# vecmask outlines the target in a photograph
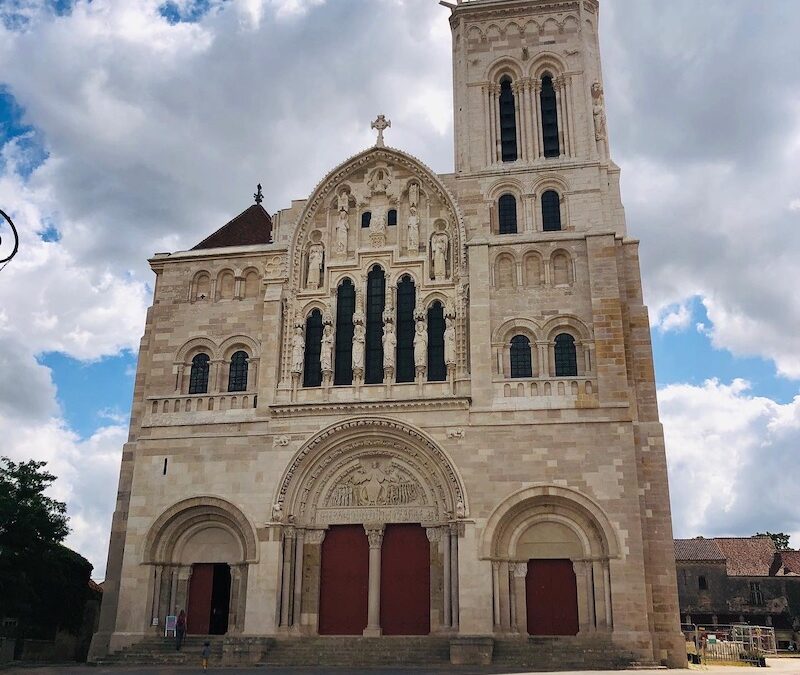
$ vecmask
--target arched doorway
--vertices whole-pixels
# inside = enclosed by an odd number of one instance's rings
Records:
[[[457,567],[458,527],[452,527],[455,519],[465,517],[467,510],[463,486],[454,466],[441,448],[423,432],[398,421],[385,418],[361,419],[340,423],[320,432],[295,455],[279,486],[274,512],[283,522],[283,561],[279,614],[282,629],[333,635],[423,635],[457,626]]]
[[[187,616],[187,632],[191,634],[223,634],[243,631],[246,590],[249,564],[256,561],[256,549],[253,528],[239,509],[227,501],[214,497],[197,497],[179,502],[162,514],[151,527],[145,545],[145,562],[152,567],[153,590],[149,599],[151,620],[158,620],[154,625],[163,626],[166,617],[185,609]]]
[[[544,636],[567,636],[612,630],[611,584],[609,560],[620,555],[615,531],[599,505],[578,491],[560,486],[543,485],[522,490],[508,497],[492,512],[483,535],[482,555],[493,560],[494,631]]]

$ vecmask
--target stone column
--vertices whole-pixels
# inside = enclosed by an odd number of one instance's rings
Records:
[[[321,548],[326,533],[324,529],[306,530],[305,543],[309,548],[309,573],[304,585],[303,591],[306,597],[306,609],[308,622],[306,630],[310,634],[318,634],[319,614],[319,599],[321,575]]]
[[[451,604],[452,620],[451,624],[454,629],[458,629],[459,625],[459,609],[460,605],[459,594],[459,571],[458,548],[458,523],[450,523],[450,542],[451,596]]]
[[[513,598],[512,606],[515,616],[511,623],[516,625],[515,630],[523,635],[527,635],[528,631],[527,620],[527,604],[526,581],[528,566],[528,561],[519,561],[514,565],[512,582],[513,584],[512,592]]]
[[[293,608],[291,625],[294,629],[299,630],[301,622],[302,596],[303,570],[304,544],[304,537],[305,531],[298,528],[296,531],[294,561],[294,575]]]
[[[492,146],[490,114],[491,97],[490,92],[490,85],[486,85],[481,88],[482,94],[485,144],[486,162],[486,166],[492,165],[492,155],[491,148]]]
[[[568,154],[567,145],[568,141],[566,123],[566,116],[564,112],[563,77],[560,76],[555,79],[554,84],[556,99],[556,105],[558,120],[558,133],[560,149],[559,156],[562,158]]]
[[[495,631],[499,631],[501,622],[500,611],[500,561],[492,561],[492,577],[493,599],[493,620]]]
[[[152,626],[152,618],[160,618],[160,603],[161,587],[163,567],[162,565],[153,565],[154,581],[150,615],[150,626]],[[158,634],[161,628],[160,620],[158,624],[154,629],[156,634]]]
[[[573,567],[575,572],[578,597],[579,615],[579,632],[583,634],[594,632],[595,628],[594,596],[591,572],[591,561],[581,560],[573,561]]]
[[[449,526],[443,529],[442,543],[443,555],[443,584],[444,610],[443,623],[445,627],[452,627],[452,615],[451,608],[452,592],[451,571]]]
[[[183,390],[183,382],[184,376],[185,364],[180,363],[175,365],[176,379],[176,383],[175,394],[180,395]]]
[[[516,562],[509,562],[507,565],[508,568],[504,580],[508,588],[510,611],[510,631],[516,633],[518,629],[517,624],[517,603],[515,578]]]
[[[523,133],[523,158],[527,163],[531,158],[531,136],[535,134],[531,123],[530,104],[530,94],[531,82],[529,78],[524,78],[521,82],[520,90],[521,94],[522,125]]]
[[[501,631],[505,633],[510,632],[512,623],[511,618],[511,605],[509,575],[509,562],[502,561],[499,565],[499,596],[500,620],[499,622]]]
[[[426,534],[427,538],[430,543],[429,550],[430,572],[429,576],[430,582],[430,600],[429,604],[431,620],[431,633],[440,632],[444,620],[443,613],[444,598],[446,587],[442,586],[442,598],[438,599],[437,589],[439,588],[442,574],[440,552],[436,549],[440,546],[442,532],[440,528],[436,527],[426,527]]]
[[[170,571],[170,589],[169,600],[167,610],[167,615],[177,614],[177,607],[178,599],[177,595],[178,581],[178,566],[173,566]]]
[[[283,537],[283,554],[282,577],[280,627],[284,629],[288,628],[290,624],[290,608],[292,592],[292,555],[296,533],[294,526],[288,526],[284,528]]]
[[[369,541],[369,575],[368,598],[368,624],[363,633],[366,637],[376,637],[381,635],[380,616],[380,588],[381,566],[381,550],[384,528],[384,524],[370,524],[364,526]]]
[[[501,143],[501,129],[499,115],[499,95],[500,89],[499,85],[493,84],[491,87],[491,103],[492,101],[491,109],[493,120],[493,146],[494,150],[493,163],[500,162],[502,158]]]
[[[613,618],[612,599],[610,577],[610,569],[608,560],[603,560],[603,567],[604,591],[606,625],[609,630],[613,630]]]
[[[523,147],[524,130],[523,128],[521,108],[521,88],[518,83],[513,83],[512,88],[514,96],[515,122],[515,126],[517,153],[517,160],[522,159]]]
[[[573,96],[572,77],[569,75],[564,75],[564,96],[566,104],[567,125],[569,138],[569,153],[571,157],[577,157],[577,139],[575,131]]]
[[[534,107],[536,127],[536,135],[534,136],[535,144],[535,158],[538,159],[544,156],[543,130],[541,120],[541,79],[536,79],[533,84],[534,92]]]
[[[544,379],[550,376],[549,360],[548,355],[549,351],[548,347],[549,343],[545,342],[537,342],[538,362],[538,377]]]

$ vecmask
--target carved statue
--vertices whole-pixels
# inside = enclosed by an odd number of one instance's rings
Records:
[[[427,366],[428,339],[426,326],[424,321],[416,321],[415,333],[413,343],[415,368],[423,368]]]
[[[419,187],[417,183],[412,183],[409,187],[409,203],[411,207],[417,207],[419,198]]]
[[[456,364],[456,335],[454,321],[450,318],[445,318],[444,345],[444,350],[445,362],[448,366]]]
[[[365,328],[362,323],[357,323],[354,327],[353,343],[352,350],[352,366],[354,371],[363,371],[364,367],[365,335]]]
[[[337,204],[337,209],[339,212],[343,211],[348,214],[349,210],[349,195],[346,190],[342,190],[338,195]]]
[[[465,518],[465,506],[460,499],[456,504],[455,514],[456,518]]]
[[[371,234],[385,234],[386,228],[386,213],[383,211],[379,211],[370,221],[369,229]]]
[[[272,511],[272,522],[282,522],[283,513],[282,506],[280,502],[276,502],[273,506]]]
[[[324,261],[324,246],[320,243],[314,243],[309,247],[308,260],[308,270],[306,287],[310,289],[315,289],[319,288],[322,276]]]
[[[408,220],[408,250],[416,252],[419,250],[419,219],[416,206],[412,206],[410,209],[410,214]]]
[[[302,326],[298,325],[295,329],[295,335],[293,336],[292,345],[291,371],[294,373],[302,373],[304,364],[305,341]]]
[[[383,348],[383,365],[384,369],[395,367],[395,360],[396,346],[397,342],[393,324],[389,322],[384,324],[384,332],[382,340]]]
[[[348,225],[348,214],[346,210],[340,209],[336,226],[336,249],[338,253],[345,253],[347,250],[349,223]]]
[[[603,92],[602,87],[599,82],[595,82],[591,89],[593,101],[593,115],[596,140],[605,140],[607,135],[606,118],[603,101]]]
[[[320,357],[321,369],[323,372],[332,371],[334,340],[334,335],[332,326],[328,324],[324,326],[323,333],[321,340],[321,350]]]
[[[449,242],[449,238],[446,232],[441,231],[434,234],[431,240],[433,271],[435,280],[444,280],[447,276],[447,255]]]

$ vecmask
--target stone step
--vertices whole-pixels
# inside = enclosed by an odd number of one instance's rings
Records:
[[[267,655],[265,663],[269,665],[317,665],[326,667],[347,666],[373,666],[407,664],[412,665],[449,664],[449,638],[425,637],[405,638],[401,637],[365,638],[359,637],[309,637],[277,641],[273,649]]]

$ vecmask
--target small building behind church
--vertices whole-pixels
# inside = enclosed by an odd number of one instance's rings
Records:
[[[270,215],[260,187],[251,206],[194,248],[152,256],[155,289],[140,348],[129,439],[124,447],[100,628],[92,645],[95,659],[162,636],[167,618],[186,610],[189,634],[219,636],[233,650],[264,643],[266,662],[297,663],[311,654],[318,664],[359,642],[361,659],[412,660],[611,668],[636,662],[686,666],[685,644],[680,632],[664,440],[658,416],[648,315],[642,295],[637,240],[628,235],[619,188],[620,168],[611,160],[598,43],[599,0],[471,0],[449,5],[453,41],[455,165],[451,173],[436,174],[420,159],[391,146],[391,119],[381,114],[372,122],[376,142],[331,169],[308,196]]]

